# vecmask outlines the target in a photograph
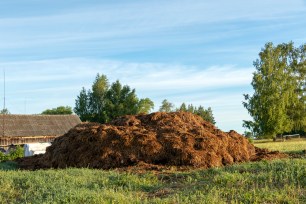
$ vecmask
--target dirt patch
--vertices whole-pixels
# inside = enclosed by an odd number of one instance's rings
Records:
[[[255,155],[251,157],[251,161],[252,161],[269,160],[285,158],[289,157],[288,156],[287,154],[281,153],[278,151],[271,151],[267,149],[263,149],[256,147],[255,148],[256,153]]]
[[[158,112],[147,115],[125,116],[119,118],[109,124],[85,123],[79,125],[72,129],[65,135],[56,139],[51,146],[47,148],[46,154],[39,156],[22,159],[18,161],[21,167],[27,169],[50,168],[83,167],[106,169],[141,165],[147,168],[157,168],[156,166],[188,166],[206,168],[228,165],[238,162],[243,162],[260,159],[266,159],[282,157],[282,154],[275,152],[274,153],[256,148],[246,139],[235,131],[231,131],[227,133],[218,129],[213,125],[205,121],[200,117],[187,112],[165,113]]]

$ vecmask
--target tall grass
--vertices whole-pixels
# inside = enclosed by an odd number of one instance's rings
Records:
[[[206,170],[195,170],[187,172],[161,172],[156,175],[151,172],[140,174],[124,172],[83,169],[48,170],[30,171],[9,170],[9,169],[0,171],[0,183],[1,187],[0,196],[0,203],[306,203],[306,160],[302,159],[288,160],[289,159],[270,162],[265,162],[249,163],[231,166],[223,168],[217,168]]]
[[[121,173],[114,171],[107,171],[84,169],[66,169],[64,170],[41,170],[32,172],[28,171],[0,171],[0,185],[1,183],[0,200],[1,203],[130,203],[135,202],[141,203],[145,198],[145,194],[146,192],[160,187],[157,178],[150,174],[146,174],[141,176],[128,173]]]

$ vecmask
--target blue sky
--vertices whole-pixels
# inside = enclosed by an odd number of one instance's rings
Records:
[[[251,81],[254,70],[253,63],[264,44],[268,42],[279,43],[293,41],[297,47],[306,42],[306,0],[260,0],[254,1],[232,0],[207,1],[199,0],[156,0],[152,1],[128,0],[108,1],[52,0],[2,0],[0,4],[0,70],[6,69],[6,104],[10,112],[16,114],[32,114],[39,113],[46,109],[64,105],[74,106],[75,100],[82,87],[90,88],[97,73],[106,74],[111,82],[117,79],[135,89],[140,98],[149,97],[155,102],[155,111],[159,108],[161,101],[166,98],[178,106],[183,102],[212,108],[218,127],[226,131],[233,129],[243,133],[242,120],[251,119],[242,105],[243,93],[252,93]],[[0,96],[3,101],[3,85],[0,85]],[[0,78],[3,83],[3,73]]]

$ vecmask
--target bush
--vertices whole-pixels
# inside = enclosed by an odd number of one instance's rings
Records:
[[[254,142],[255,141],[251,138],[247,138],[250,143],[253,144]]]
[[[18,158],[24,157],[24,151],[22,147],[21,146],[17,146],[16,149],[12,150],[10,153],[6,154],[5,154],[1,152],[0,153],[0,162],[12,160],[14,160]]]
[[[7,155],[2,152],[0,152],[0,162],[8,160],[7,159]]]

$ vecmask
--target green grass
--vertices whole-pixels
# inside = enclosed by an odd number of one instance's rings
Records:
[[[264,140],[255,141],[255,143],[254,145],[260,148],[266,148],[270,150],[277,151],[279,151],[289,153],[300,153],[304,150],[306,150],[306,140],[304,139],[294,139],[292,140],[288,140],[284,142],[276,142]]]
[[[85,169],[45,170],[41,170],[32,172],[28,171],[10,170],[4,170],[0,171],[0,183],[1,187],[0,196],[0,203],[306,203],[306,160],[300,159],[293,160],[281,160],[270,162],[262,162],[241,164],[223,168],[218,168],[207,170],[197,170],[186,172],[167,172],[156,175],[152,173],[141,174]]]
[[[5,171],[11,170],[15,170],[19,167],[18,166],[15,162],[9,161],[5,161],[7,162],[0,162],[0,171],[6,170]]]
[[[194,170],[183,172],[171,171],[157,172],[149,172],[141,174],[126,172],[85,169],[45,170],[33,171],[24,171],[18,170],[15,162],[8,162],[0,163],[0,203],[219,203],[306,203],[306,159],[284,159],[270,162],[264,161],[253,163],[249,163],[239,164],[222,168],[217,168],[206,170]],[[273,143],[259,143],[255,145],[267,145],[266,147],[270,149],[279,150],[287,152],[296,152],[305,149],[305,140],[300,143],[293,142]]]

